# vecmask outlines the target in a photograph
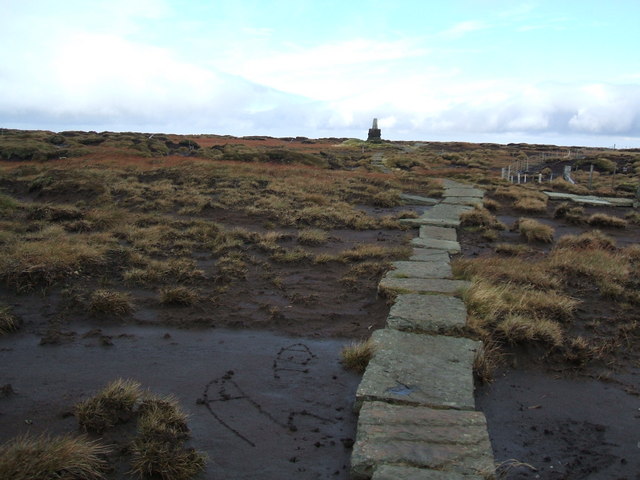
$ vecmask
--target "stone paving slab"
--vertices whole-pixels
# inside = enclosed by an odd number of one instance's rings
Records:
[[[443,195],[445,197],[471,197],[482,198],[485,191],[471,187],[466,187],[461,187],[445,188]]]
[[[466,475],[461,473],[418,468],[406,466],[384,465],[380,465],[375,471],[370,480],[486,480],[486,477],[478,475]]]
[[[393,278],[431,278],[435,279],[452,277],[452,272],[451,267],[448,261],[440,263],[436,262],[404,261],[397,261],[392,263],[394,269],[386,273],[386,276]]]
[[[384,292],[407,293],[419,293],[417,294],[439,293],[453,295],[470,286],[470,282],[461,280],[437,279],[413,278],[395,278],[386,276],[379,282],[378,291],[382,293]]]
[[[428,469],[470,476],[468,480],[491,474],[494,470],[492,452],[484,416],[481,412],[445,410],[389,404],[382,402],[366,402],[361,409],[357,430],[357,436],[351,459],[352,466],[351,475],[354,480],[368,479],[375,473],[379,475],[388,474],[389,470],[383,468],[378,474],[376,469],[385,465],[400,467],[404,465],[419,469]],[[442,480],[466,478],[458,476],[450,477],[403,477],[416,479],[431,478]]]
[[[440,201],[440,199],[432,198],[409,194],[400,194],[400,198],[407,204],[429,205],[429,206],[438,204]]]
[[[386,401],[391,403],[419,405],[443,409],[473,410],[475,406],[472,367],[476,350],[481,349],[481,343],[469,339],[437,335],[416,334],[385,328],[374,332],[371,337],[375,345],[375,352],[366,369],[356,393],[356,410],[366,401]]]
[[[475,205],[479,205],[483,203],[483,197],[448,197],[443,200],[442,204],[443,203],[447,204],[468,205],[472,206]]]
[[[390,310],[387,320],[387,327],[399,330],[420,333],[424,332],[431,333],[455,333],[466,325],[467,311],[464,303],[460,298],[442,295],[431,295],[405,294],[398,295]]]
[[[614,197],[600,197],[588,195],[580,195],[558,192],[543,191],[551,200],[569,200],[577,203],[595,205],[608,205],[625,207],[629,207],[633,206],[634,200]]]
[[[409,259],[409,261],[434,262],[438,263],[450,261],[450,256],[446,251],[427,248],[417,248],[413,250],[413,254]]]
[[[444,250],[451,254],[456,254],[461,252],[460,244],[456,241],[451,241],[419,237],[417,238],[413,238],[411,241],[412,246],[420,248],[427,248]]]
[[[418,227],[424,225],[429,225],[445,227],[456,227],[460,225],[459,219],[447,219],[433,218],[423,216],[413,219],[400,219],[399,222],[405,224]]]
[[[440,227],[436,226],[424,225],[420,227],[419,236],[422,237],[443,240],[453,241],[457,241],[457,233],[455,228]]]
[[[473,208],[471,206],[463,205],[457,205],[440,203],[429,210],[423,214],[420,218],[424,217],[427,218],[455,219],[457,219],[461,213],[471,210]]]

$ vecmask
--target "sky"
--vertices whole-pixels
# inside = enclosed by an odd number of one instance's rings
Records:
[[[378,118],[383,138],[391,140],[539,143],[627,148],[640,147],[640,0],[415,0],[0,0],[0,127],[21,129],[122,131],[251,135],[365,138],[374,118]]]

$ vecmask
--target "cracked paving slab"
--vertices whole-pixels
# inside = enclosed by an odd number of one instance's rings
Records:
[[[352,478],[355,480],[371,478],[375,471],[378,479],[384,479],[389,472],[384,466],[391,466],[391,472],[398,472],[397,467],[401,468],[400,473],[415,473],[415,469],[425,469],[452,473],[458,476],[448,476],[441,474],[422,477],[390,477],[395,479],[402,478],[433,478],[443,480],[482,478],[494,471],[492,451],[484,415],[480,412],[468,411],[442,410],[402,405],[394,405],[382,402],[365,402],[360,412],[356,441],[352,455]],[[403,471],[402,466],[412,468]],[[377,468],[383,469],[378,474]]]
[[[413,261],[397,261],[392,263],[393,270],[388,271],[386,276],[392,278],[431,278],[435,279],[452,277],[452,272],[451,267],[448,261],[442,263]]]
[[[364,374],[356,394],[356,410],[366,401],[386,401],[391,403],[419,405],[443,409],[473,410],[475,406],[472,368],[475,354],[481,347],[482,343],[465,338],[409,333],[387,328],[375,331],[372,336],[375,347],[375,351]]]
[[[378,288],[379,293],[384,294],[388,293],[393,294],[413,293],[426,294],[436,293],[454,295],[460,293],[470,286],[470,281],[443,279],[415,278],[397,278],[385,276],[380,282]]]
[[[459,298],[441,295],[428,295],[407,294],[398,296],[390,310],[387,321],[388,327],[399,330],[420,333],[442,333],[446,334],[459,332],[466,324],[467,310],[463,301]]]

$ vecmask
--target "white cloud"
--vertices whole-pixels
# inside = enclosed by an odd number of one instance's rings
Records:
[[[436,64],[436,41],[427,49],[424,38],[383,39],[355,38],[311,45],[275,44],[270,28],[244,27],[248,43],[223,46],[208,62],[184,56],[183,50],[151,45],[140,29],[140,20],[168,18],[171,12],[164,1],[152,0],[141,2],[118,0],[114,10],[105,2],[95,2],[97,11],[111,28],[87,11],[65,23],[51,22],[52,9],[43,8],[30,18],[28,30],[0,18],[0,126],[19,126],[30,128],[161,131],[322,136],[365,136],[373,117],[378,117],[387,138],[428,139],[438,135],[443,138],[544,135],[609,135],[636,139],[640,147],[640,86],[635,75],[619,76],[620,83],[524,83],[518,78],[498,77],[481,80],[454,63]],[[478,20],[456,24],[438,39],[452,39],[493,26]]]
[[[469,33],[490,28],[490,25],[483,21],[479,20],[469,20],[467,21],[459,22],[448,29],[440,33],[442,37],[449,38],[459,38]]]

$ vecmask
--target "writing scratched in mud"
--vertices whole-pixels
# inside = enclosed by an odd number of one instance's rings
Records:
[[[335,423],[335,420],[320,416],[306,410],[290,411],[285,422],[281,421],[264,408],[253,397],[246,393],[234,379],[235,374],[234,370],[228,370],[223,376],[213,379],[205,385],[203,396],[196,401],[197,404],[204,405],[213,417],[225,428],[252,447],[256,447],[255,443],[247,436],[235,428],[216,411],[215,404],[221,402],[229,402],[243,400],[247,402],[260,414],[285,431],[294,432],[298,431],[298,427],[295,423],[296,418],[302,416],[314,418],[325,423]],[[302,373],[310,373],[306,367],[312,359],[316,357],[306,345],[299,343],[280,349],[275,358],[273,364],[274,378],[279,379],[277,372],[282,371],[290,371]]]
[[[302,343],[298,343],[282,348],[277,354],[273,363],[273,374],[275,379],[280,379],[279,372],[286,371],[290,371],[304,373],[309,373],[308,365],[316,356],[311,351],[308,346]]]

